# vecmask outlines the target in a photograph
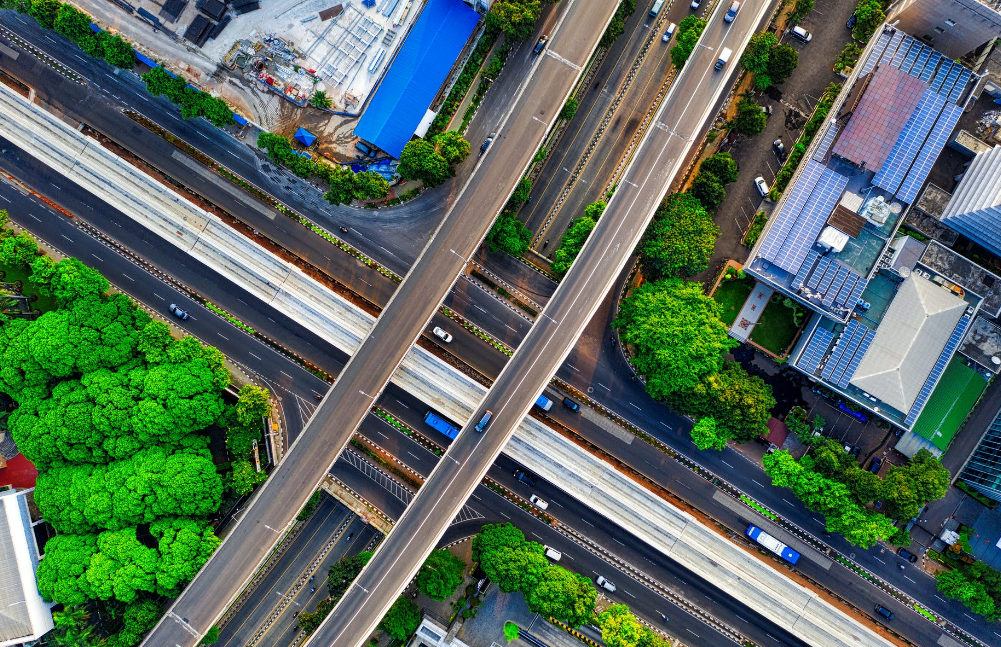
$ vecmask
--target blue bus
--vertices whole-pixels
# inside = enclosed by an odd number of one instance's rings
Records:
[[[427,425],[451,439],[455,439],[461,430],[445,420],[430,410],[425,415],[424,421]]]
[[[652,17],[656,17],[664,4],[664,0],[656,0],[651,10],[649,15]]]
[[[796,564],[800,557],[798,552],[790,548],[778,540],[754,525],[750,525],[746,531],[746,535],[770,551],[778,555],[791,564]]]

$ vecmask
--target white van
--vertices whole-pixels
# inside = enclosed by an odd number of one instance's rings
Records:
[[[805,43],[811,42],[812,38],[812,34],[808,31],[799,26],[794,26],[790,32],[792,36],[796,38]]]
[[[715,70],[721,70],[727,63],[732,54],[732,49],[724,47],[721,51],[718,59],[715,65]]]
[[[599,575],[596,579],[597,584],[602,588],[610,592],[615,592],[616,588],[614,584],[609,581],[603,576]]]
[[[548,546],[544,546],[544,552],[545,556],[551,560],[557,562],[561,560],[562,554],[561,552],[552,548]]]
[[[544,511],[548,509],[549,505],[548,502],[542,499],[537,495],[534,494],[530,496],[530,502],[532,503],[540,509]]]

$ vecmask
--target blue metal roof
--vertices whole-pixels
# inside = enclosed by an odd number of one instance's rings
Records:
[[[477,23],[480,16],[461,0],[429,0],[423,11],[411,30],[354,131],[356,135],[397,158],[413,135]]]

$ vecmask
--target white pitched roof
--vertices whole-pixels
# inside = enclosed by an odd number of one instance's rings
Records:
[[[878,327],[875,338],[851,380],[852,384],[874,396],[893,408],[905,413],[910,409],[967,306],[966,302],[951,292],[925,279],[912,275],[904,280]]]
[[[14,645],[36,639],[52,628],[53,623],[49,607],[42,599],[37,589],[35,578],[38,559],[24,492],[7,491],[0,493],[0,646]]]

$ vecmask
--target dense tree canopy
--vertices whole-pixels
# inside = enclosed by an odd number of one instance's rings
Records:
[[[666,647],[670,644],[645,626],[632,614],[627,606],[622,604],[613,604],[598,616],[598,625],[601,630],[602,640],[607,647]]]
[[[470,154],[470,143],[463,138],[459,132],[455,131],[447,131],[435,135],[431,140],[436,152],[444,158],[448,164],[455,165],[460,163]]]
[[[423,564],[416,577],[416,583],[420,592],[433,600],[442,601],[452,595],[465,579],[466,563],[445,549],[439,549],[432,552]]]
[[[532,35],[535,23],[541,13],[541,5],[539,0],[496,0],[491,6],[486,18],[487,27],[496,29],[504,33],[509,41],[524,40]]]
[[[503,211],[494,222],[485,239],[489,249],[493,253],[501,251],[516,256],[520,256],[528,250],[531,239],[532,233],[520,220],[509,211]]]
[[[694,426],[691,432],[691,436],[693,443],[701,450],[710,449],[722,450],[726,447],[728,436],[725,431],[718,428],[715,419],[711,417],[703,417]]]
[[[768,64],[768,74],[773,84],[780,84],[789,78],[798,65],[798,54],[796,49],[788,44],[782,44],[776,46],[772,51],[769,57]]]
[[[741,66],[749,72],[758,75],[762,75],[767,73],[769,57],[772,48],[776,46],[778,41],[774,33],[766,31],[752,35],[742,56],[740,62]]]
[[[336,601],[344,594],[361,571],[371,558],[374,553],[365,551],[353,556],[344,557],[329,567],[328,574],[328,596]]]
[[[714,418],[717,432],[740,442],[748,442],[758,437],[764,430],[775,402],[770,386],[757,376],[751,376],[736,362],[726,361],[720,370],[707,375],[693,387],[675,392],[667,400],[672,407],[689,415]]]
[[[693,195],[676,193],[668,196],[657,210],[638,248],[644,277],[651,282],[666,278],[681,278],[695,275],[706,270],[720,230],[698,200]]]
[[[414,139],[406,144],[400,156],[397,172],[404,179],[422,181],[426,187],[433,187],[443,183],[452,176],[452,171],[446,158],[436,151],[433,144],[423,139]]]
[[[396,641],[404,641],[415,632],[421,621],[421,615],[420,608],[410,600],[400,596],[394,603],[386,615],[380,622],[378,626]]]
[[[145,73],[142,77],[149,92],[155,96],[165,96],[180,107],[182,118],[189,119],[204,117],[218,127],[230,126],[236,123],[232,112],[223,99],[212,96],[206,92],[189,87],[187,82],[183,77],[173,76],[161,67],[157,67]]]
[[[734,130],[739,134],[749,137],[755,136],[764,130],[767,122],[767,119],[760,106],[751,98],[745,97],[738,102],[737,107],[737,113],[732,123]]]
[[[715,212],[725,199],[725,185],[712,172],[700,170],[693,181],[691,189],[691,195],[697,199],[708,212]]]
[[[530,610],[546,617],[553,617],[573,627],[577,627],[587,623],[593,618],[597,593],[590,580],[583,576],[556,565],[550,565],[538,584],[525,595]]]
[[[700,35],[705,28],[708,21],[693,14],[686,17],[680,21],[677,31],[676,43],[672,48],[670,52],[672,63],[679,70],[683,67],[693,51]]]
[[[885,21],[886,17],[882,0],[863,0],[857,7],[855,13],[856,23],[853,29],[853,37],[857,40],[864,43],[870,39],[877,28]]]
[[[566,275],[590,234],[596,225],[596,220],[586,215],[574,220],[562,238],[559,246],[554,253],[554,258],[550,268],[555,275],[561,278]]]
[[[663,400],[673,393],[694,388],[708,375],[720,370],[723,364],[722,354],[734,346],[725,326],[719,319],[719,308],[715,301],[703,293],[701,284],[683,282],[673,279],[645,283],[624,300],[613,327],[619,328],[622,341],[629,344],[633,351],[632,365],[647,379],[647,390],[655,399]]]

